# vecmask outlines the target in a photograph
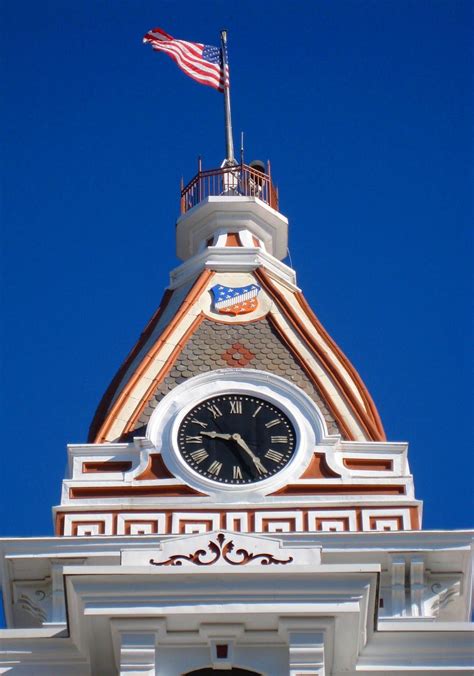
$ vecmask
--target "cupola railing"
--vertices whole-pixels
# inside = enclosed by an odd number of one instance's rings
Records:
[[[209,196],[221,196],[228,197],[239,196],[256,197],[274,209],[278,211],[278,190],[271,182],[270,161],[266,167],[260,162],[254,162],[253,166],[242,163],[210,170],[203,170],[199,160],[198,173],[186,186],[181,186],[181,214],[185,213]]]

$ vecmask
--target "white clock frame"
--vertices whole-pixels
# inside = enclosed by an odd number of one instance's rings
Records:
[[[252,499],[272,493],[290,481],[299,477],[311,459],[315,445],[330,441],[324,418],[314,402],[297,386],[281,377],[264,371],[240,368],[215,370],[198,375],[175,387],[157,406],[148,423],[146,435],[156,449],[161,452],[166,465],[172,473],[194,488],[229,502],[243,500],[247,496]],[[177,437],[180,424],[191,409],[203,400],[229,393],[259,397],[277,406],[288,416],[294,427],[296,435],[296,445],[293,457],[285,467],[271,477],[252,484],[236,484],[216,482],[197,473],[185,462],[178,448]]]

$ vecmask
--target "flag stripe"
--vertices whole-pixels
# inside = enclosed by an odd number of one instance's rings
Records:
[[[157,51],[163,51],[169,54],[175,61],[186,73],[192,77],[208,74],[208,80],[211,86],[220,87],[223,83],[220,74],[220,69],[212,68],[208,68],[204,66],[202,61],[192,60],[186,57],[181,50],[176,49],[171,46],[162,47],[153,45],[153,48]],[[194,79],[202,79],[201,77]]]
[[[197,43],[190,43],[185,41],[177,40],[166,41],[157,43],[159,49],[163,49],[168,46],[173,46],[179,49],[183,52],[187,52],[197,58],[201,58],[204,46]]]
[[[180,53],[175,53],[171,50],[165,50],[180,67],[183,71],[195,80],[205,83],[218,88],[221,82],[219,78],[211,74],[207,75],[195,66],[188,65],[181,55]]]
[[[153,29],[147,33],[147,36],[150,35],[157,39],[162,40],[173,40],[172,36],[165,32],[163,29],[159,28],[155,28]]]
[[[176,55],[175,59],[182,68],[184,63],[186,65],[190,68],[196,68],[199,72],[206,73],[213,77],[213,80],[220,81],[220,68],[217,69],[210,64],[208,66],[203,64],[201,60],[195,58],[182,51],[178,46],[170,45],[156,47],[152,45],[157,51],[164,51],[171,55]]]
[[[220,65],[210,63],[202,58],[202,48],[205,46],[198,43],[191,43],[180,40],[173,40],[172,42],[168,41],[157,43],[151,40],[153,49],[157,51],[164,51],[171,56],[171,51],[182,55],[185,59],[189,59],[194,62],[187,65],[192,68],[194,67],[201,72],[204,70],[214,75],[212,87],[217,82],[216,88],[220,89],[224,87],[224,82],[222,74],[222,69]],[[181,62],[176,58],[174,59],[180,67],[183,67]],[[185,71],[192,77],[194,76],[188,71]],[[144,41],[148,41],[146,35]],[[228,75],[228,66],[226,71]],[[219,79],[215,76],[218,75]]]
[[[226,83],[222,66],[221,52],[218,48],[198,43],[193,43],[181,40],[176,40],[160,28],[155,28],[144,36],[144,42],[149,42],[154,50],[167,53],[185,73],[200,83],[208,85],[222,92]],[[228,67],[225,75],[228,80]]]

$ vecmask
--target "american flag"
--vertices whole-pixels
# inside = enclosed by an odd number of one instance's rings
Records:
[[[153,49],[157,51],[162,51],[168,54],[186,74],[202,84],[208,85],[222,92],[225,84],[224,73],[220,48],[212,46],[175,39],[160,28],[154,28],[144,36],[143,42],[151,44]],[[226,70],[228,78],[228,66]]]
[[[251,284],[244,287],[228,287],[221,285],[215,285],[210,289],[213,295],[214,307],[220,314],[231,314],[235,315],[248,313],[256,309],[258,303],[257,296],[261,289],[259,285],[255,284]]]

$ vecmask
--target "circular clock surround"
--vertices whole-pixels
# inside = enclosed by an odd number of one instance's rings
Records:
[[[239,485],[256,483],[268,479],[283,469],[292,460],[296,447],[296,435],[293,423],[285,412],[273,403],[259,397],[238,392],[223,394],[219,394],[200,402],[190,410],[180,423],[177,435],[177,445],[183,460],[197,473],[217,483]]]
[[[316,444],[328,443],[332,446],[336,439],[328,435],[325,420],[316,405],[300,388],[283,378],[267,372],[250,369],[241,368],[214,370],[191,378],[176,387],[162,399],[153,413],[148,424],[146,435],[152,444],[162,455],[168,469],[187,484],[224,502],[240,502],[246,499],[260,499],[278,489],[290,481],[299,477],[311,459]],[[223,446],[213,448],[207,439],[201,444],[190,444],[187,452],[183,442],[185,436],[200,436],[196,427],[189,427],[190,414],[210,400],[215,400],[220,397],[225,402],[226,428],[213,426],[205,418],[201,421],[209,424],[206,430],[227,434],[237,434],[264,465],[268,473],[258,477],[248,470],[245,481],[238,476],[238,470],[233,469],[241,463],[231,463],[216,455],[223,453]],[[230,400],[239,397],[262,401],[277,412],[271,419],[276,419],[280,414],[287,422],[291,433],[277,432],[276,426],[265,429],[269,433],[259,439],[259,432],[247,440],[243,428],[231,429],[228,419],[240,414],[230,414]],[[211,462],[206,465],[206,471],[190,462],[190,452],[202,449],[210,456],[213,451],[212,461],[223,462],[218,475],[208,473]],[[288,436],[288,444],[281,442],[285,447],[284,458],[279,463],[263,456],[271,449],[280,454],[279,444],[271,444],[271,436]],[[220,439],[228,447],[229,457],[237,457],[238,448],[250,459],[251,457],[237,440]],[[231,471],[237,473],[236,480],[218,481]],[[269,436],[271,445],[264,448]],[[264,441],[261,448],[256,441]],[[241,471],[244,480],[243,460]]]

